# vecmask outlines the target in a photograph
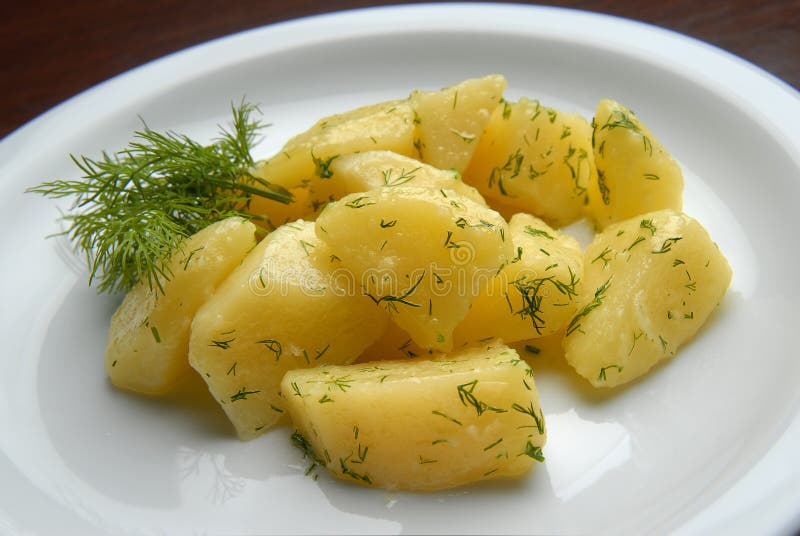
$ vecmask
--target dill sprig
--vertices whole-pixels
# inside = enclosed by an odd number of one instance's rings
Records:
[[[264,124],[252,115],[260,110],[254,105],[243,102],[237,106],[231,105],[233,117],[232,129],[220,128],[220,136],[207,146],[184,135],[171,131],[162,133],[152,130],[145,124],[125,149],[111,155],[106,152],[97,160],[84,156],[71,158],[83,175],[80,180],[57,180],[43,183],[27,191],[53,198],[72,198],[70,211],[62,216],[68,227],[63,232],[84,255],[90,272],[89,283],[97,282],[98,289],[103,292],[126,291],[141,281],[163,293],[163,283],[171,278],[170,257],[181,248],[184,239],[214,222],[232,216],[259,219],[246,211],[253,195],[286,203],[291,201],[291,195],[286,190],[250,174],[254,162],[251,151]]]

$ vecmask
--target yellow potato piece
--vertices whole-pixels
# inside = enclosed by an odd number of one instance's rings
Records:
[[[491,281],[474,301],[467,316],[454,332],[456,344],[479,341],[488,338],[499,338],[507,343],[547,336],[560,329],[575,315],[583,270],[583,253],[578,242],[574,238],[554,230],[538,218],[527,214],[516,214],[509,223],[510,235],[517,254]]]
[[[510,343],[510,346],[516,350],[522,358],[526,360],[532,368],[537,368],[543,363],[551,364],[556,362],[563,363],[564,357],[564,353],[563,344],[565,336],[565,329],[561,329],[556,332],[543,337]]]
[[[441,490],[480,480],[522,475],[543,458],[542,451],[546,438],[544,417],[540,408],[532,370],[513,350],[501,344],[490,344],[428,359],[384,361],[346,366],[330,366],[288,372],[281,383],[293,422],[298,431],[292,438],[315,462],[325,466],[337,477],[358,484],[393,490]]]
[[[501,101],[507,82],[501,75],[492,75],[481,78],[466,80],[456,85],[437,91],[414,91],[410,98],[414,110],[417,126],[415,144],[419,160],[441,169],[453,169],[461,173],[466,169],[478,144],[480,138],[493,112]]]
[[[593,123],[593,148],[597,174],[589,187],[589,202],[586,208],[587,214],[600,230],[612,223],[628,219],[641,214],[663,209],[682,210],[683,178],[680,166],[632,111],[612,100],[603,99],[598,104]]]
[[[356,362],[364,362],[384,360],[399,360],[425,356],[429,356],[434,353],[430,350],[422,348],[413,341],[408,333],[393,322],[390,322],[385,331],[378,340],[371,345],[361,354]]]
[[[284,203],[261,197],[252,197],[246,210],[250,213],[264,218],[263,225],[269,232],[285,224],[301,219],[312,220],[314,216],[315,206],[308,186],[303,186],[286,190],[293,196],[291,202]]]
[[[501,98],[507,82],[500,75],[465,81],[453,87],[434,92],[415,91],[408,99],[373,104],[321,119],[306,131],[290,139],[276,155],[258,163],[252,174],[284,188],[294,195],[294,200],[288,204],[255,197],[248,206],[249,212],[266,218],[273,228],[299,218],[312,219],[321,207],[349,192],[343,191],[331,180],[334,162],[343,155],[374,150],[384,150],[408,156],[416,155],[438,168],[463,171],[469,161],[485,125]]]
[[[217,291],[197,313],[192,324],[189,351],[189,362],[205,380],[213,396],[220,404],[242,439],[255,437],[279,421],[285,410],[284,400],[279,393],[280,382],[286,370],[328,363],[350,363],[385,330],[387,319],[368,299],[355,292],[348,280],[341,277],[341,264],[328,247],[314,235],[314,223],[299,221],[282,226],[262,240],[220,286]]]
[[[167,393],[189,369],[187,358],[190,325],[195,312],[213,293],[218,284],[233,270],[255,244],[255,225],[235,216],[213,224],[187,239],[170,260],[171,278],[163,283],[163,295],[143,282],[130,291],[112,317],[105,356],[105,366],[110,379],[115,386],[143,394],[154,395]]]
[[[287,206],[268,199],[252,199],[249,209],[252,213],[266,216],[276,225],[312,214],[323,204],[329,200],[333,192],[327,179],[331,177],[331,165],[339,155],[371,150],[386,150],[410,156],[417,153],[414,147],[414,113],[408,100],[394,100],[366,106],[321,119],[306,131],[290,139],[279,152],[270,158],[258,163],[253,171],[254,175],[291,191],[296,197],[295,201]],[[297,189],[307,190],[304,196]]]
[[[609,226],[588,246],[584,260],[584,292],[580,299],[578,312],[567,327],[565,341],[566,359],[579,374],[598,387],[611,387],[628,382],[644,374],[659,361],[675,354],[678,348],[698,331],[723,297],[730,283],[732,272],[725,258],[703,227],[695,220],[684,214],[669,209],[650,213]]]
[[[454,170],[442,170],[402,155],[388,151],[367,151],[367,152],[344,155],[332,162],[331,167],[333,174],[331,182],[339,186],[340,195],[366,191],[381,187],[411,186],[453,190],[485,206],[485,201],[476,189],[462,182],[460,174]]]
[[[353,273],[361,289],[381,309],[387,310],[393,319],[420,347],[448,351],[453,347],[452,331],[466,315],[472,300],[512,255],[513,250],[506,222],[495,212],[451,190],[398,186],[349,195],[327,206],[316,221],[317,234]]]
[[[571,223],[582,217],[588,186],[593,179],[595,172],[591,143],[591,126],[583,117],[543,106],[537,101],[523,98],[517,103],[505,102],[495,110],[470,164],[464,173],[464,181],[476,187],[488,201],[506,215],[516,212],[531,213],[558,227]]]

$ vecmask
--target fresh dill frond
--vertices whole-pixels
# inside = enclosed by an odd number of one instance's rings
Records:
[[[100,159],[70,155],[82,174],[82,179],[45,182],[28,190],[52,198],[69,198],[72,202],[68,212],[62,216],[68,227],[63,232],[84,255],[90,272],[89,284],[96,282],[101,292],[127,291],[141,281],[163,294],[163,283],[172,276],[169,260],[172,254],[180,250],[184,239],[215,222],[231,216],[259,219],[246,211],[252,197],[262,197],[285,203],[291,202],[291,193],[249,173],[255,162],[250,152],[263,125],[253,114],[260,111],[255,105],[243,102],[237,106],[232,105],[233,122],[230,130],[220,127],[220,136],[207,146],[173,131],[157,132],[146,126],[135,133],[127,148],[111,155],[105,152]]]

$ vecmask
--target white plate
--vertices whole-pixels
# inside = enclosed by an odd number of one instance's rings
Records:
[[[620,19],[548,8],[475,4],[417,6],[350,12],[277,25],[218,40],[147,65],[78,95],[0,142],[0,299],[0,531],[15,534],[162,534],[371,533],[559,533],[604,532],[764,533],[789,531],[800,522],[800,432],[797,339],[797,226],[792,215],[800,198],[800,98],[792,89],[744,61],[686,37]],[[388,493],[304,476],[305,463],[282,428],[248,443],[239,442],[201,387],[192,384],[164,401],[144,399],[113,390],[103,375],[102,356],[109,317],[117,301],[86,288],[84,271],[62,242],[43,238],[57,229],[55,204],[21,191],[44,180],[76,175],[67,154],[93,154],[123,146],[142,115],[154,129],[176,128],[206,139],[227,116],[229,103],[244,96],[259,103],[273,125],[260,152],[263,157],[319,116],[369,102],[403,96],[415,87],[433,88],[496,71],[507,75],[510,99],[525,95],[590,116],[597,99],[609,96],[630,105],[682,162],[687,177],[686,210],[707,225],[736,272],[730,291],[707,329],[672,361],[635,384],[610,395],[595,394],[561,367],[545,367],[536,374],[549,430],[545,464],[519,482],[469,487],[438,494]]]

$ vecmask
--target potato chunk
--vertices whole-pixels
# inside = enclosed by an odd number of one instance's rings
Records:
[[[344,155],[332,162],[331,167],[333,174],[331,182],[339,185],[341,196],[351,193],[366,191],[381,187],[411,186],[453,190],[485,206],[485,201],[476,189],[462,182],[460,174],[454,170],[442,170],[402,155],[388,151],[367,151],[367,152]]]
[[[523,98],[517,103],[506,103],[495,110],[470,164],[464,173],[464,181],[476,187],[492,206],[509,207],[500,211],[508,217],[515,212],[532,213],[558,228],[582,217],[588,186],[595,174],[591,143],[591,127],[583,117],[543,106],[537,101]]]
[[[484,479],[522,475],[543,458],[542,451],[546,439],[544,417],[540,409],[532,371],[515,351],[501,344],[491,344],[425,360],[385,361],[346,366],[331,366],[288,372],[281,383],[293,421],[298,431],[292,438],[313,460],[325,466],[337,477],[359,484],[393,490],[441,490]]]
[[[105,357],[105,366],[110,379],[115,386],[148,395],[155,395],[167,393],[189,369],[187,358],[190,325],[195,312],[213,293],[218,284],[227,276],[255,244],[255,225],[235,216],[213,224],[187,239],[170,260],[171,279],[162,283],[163,294],[142,282],[127,294],[111,320]]]
[[[612,223],[632,218],[638,215],[663,209],[682,210],[683,178],[680,166],[632,111],[615,101],[604,99],[599,102],[593,122],[593,149],[597,172],[595,179],[590,183],[587,213],[600,230]]]
[[[314,235],[314,223],[299,221],[282,226],[262,240],[256,247],[219,287],[217,291],[197,313],[192,324],[189,351],[189,363],[202,375],[214,397],[220,404],[242,439],[255,437],[277,422],[284,413],[284,400],[279,394],[279,384],[286,370],[328,363],[346,363],[352,361],[384,331],[388,318],[375,308],[370,300],[353,292],[347,280],[336,278],[340,263],[325,244]]]
[[[455,343],[474,342],[489,338],[499,338],[508,343],[550,335],[563,327],[575,314],[583,269],[583,253],[576,239],[552,229],[539,219],[527,214],[516,214],[509,223],[510,235],[517,254],[491,281],[474,301],[470,310],[463,322],[456,329],[454,335]]]
[[[380,338],[362,352],[356,362],[366,362],[384,360],[399,360],[432,355],[434,352],[428,349],[422,348],[414,342],[406,331],[401,328],[394,322],[390,322],[385,331]]]
[[[249,208],[250,212],[267,216],[276,225],[312,214],[320,205],[329,201],[333,192],[328,180],[332,173],[330,167],[339,155],[371,150],[386,150],[405,155],[417,154],[414,145],[414,113],[408,100],[396,100],[365,106],[343,113],[323,118],[306,131],[290,139],[279,152],[270,158],[259,163],[253,173],[257,176],[287,189],[295,195],[295,201],[287,206],[269,199],[253,198]]]
[[[420,160],[440,169],[453,169],[460,173],[465,170],[471,159],[480,138],[493,112],[499,104],[507,84],[505,78],[499,75],[491,75],[482,78],[466,80],[456,85],[437,91],[414,91],[410,97],[414,111],[417,125],[415,144]]]
[[[398,325],[408,332],[412,339],[422,347],[444,351],[451,350],[453,329],[466,315],[472,300],[513,254],[506,223],[496,212],[450,190],[438,190],[400,186],[349,195],[327,206],[316,221],[316,233],[342,260],[344,266],[352,271],[361,289],[379,307],[387,310]]]
[[[584,294],[580,296],[579,311],[567,326],[565,342],[566,359],[578,373],[596,386],[611,387],[628,382],[644,374],[659,361],[675,354],[678,348],[698,331],[723,297],[730,282],[732,273],[726,259],[701,225],[690,217],[672,210],[664,210],[647,214],[609,226],[588,246],[584,260]]]
[[[541,366],[551,365],[555,363],[564,363],[564,352],[563,345],[565,334],[565,329],[561,329],[556,332],[546,336],[528,340],[515,342],[509,345],[516,350],[523,359],[530,364],[532,368],[539,370]]]

